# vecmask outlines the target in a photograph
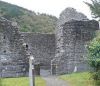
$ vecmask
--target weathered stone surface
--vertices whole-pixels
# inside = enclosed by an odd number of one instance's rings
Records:
[[[57,64],[56,71],[58,74],[61,73],[69,73],[74,71],[75,66],[79,67],[78,68],[78,71],[82,71],[87,70],[88,67],[86,63],[88,63],[84,60],[86,60],[86,57],[87,51],[85,47],[89,41],[93,39],[94,35],[93,37],[95,31],[99,29],[99,25],[97,21],[91,20],[90,20],[83,14],[78,12],[73,8],[66,8],[60,15],[59,19],[57,23],[57,27],[55,32],[56,38],[56,53],[55,58],[53,62],[53,64]],[[82,66],[83,65],[85,66]]]
[[[97,21],[93,20],[82,21],[81,19],[81,21],[73,20],[74,21],[69,21],[59,27],[62,27],[57,29],[59,29],[62,31],[59,33],[57,33],[56,40],[57,38],[57,45],[56,54],[56,58],[54,62],[54,64],[57,64],[58,66],[56,70],[57,73],[70,73],[74,71],[75,66],[77,66],[78,70],[76,71],[83,71],[88,69],[88,67],[86,63],[87,59],[86,60],[87,51],[85,45],[87,45],[88,42],[93,39],[94,36],[93,35],[95,31],[99,29],[99,25]],[[58,37],[57,37],[58,35],[60,36]]]
[[[28,72],[28,58],[27,54],[30,53],[34,56],[35,60],[35,64],[39,64],[40,66],[44,66],[41,68],[45,69],[49,68],[50,70],[50,65],[52,62],[52,66],[53,72],[60,74],[63,73],[72,73],[76,65],[77,67],[77,71],[84,71],[88,69],[86,54],[87,54],[87,50],[85,46],[89,41],[93,39],[94,36],[93,35],[95,31],[99,29],[99,26],[97,21],[92,20],[88,20],[86,16],[83,14],[76,11],[75,9],[71,8],[67,8],[62,12],[58,21],[57,27],[55,33],[56,34],[49,34],[31,33],[23,33],[19,32],[19,28],[17,24],[17,23],[12,22],[0,17],[0,77],[10,77],[25,76]]]
[[[76,11],[76,9],[69,7],[67,8],[63,11],[62,12],[60,15],[58,22],[60,25],[64,24],[64,23],[69,21],[78,20],[78,21],[83,20],[84,21],[89,19],[85,16],[85,15],[81,13]]]
[[[25,76],[28,71],[27,69],[28,67],[27,52],[24,46],[23,47],[24,40],[22,38],[20,32],[19,34],[19,29],[16,23],[9,21],[4,18],[0,17],[0,77],[12,77]]]
[[[25,76],[28,72],[28,58],[27,54],[30,53],[34,56],[36,65],[38,63],[42,66],[46,68],[50,68],[50,63],[52,58],[53,59],[55,56],[55,34],[48,34],[32,33],[20,33],[19,30],[17,23],[9,21],[4,18],[0,18],[0,77],[12,77]]]
[[[45,66],[46,68],[51,65],[50,64],[51,58],[52,60],[55,56],[55,34],[48,34],[34,33],[30,33],[26,32],[28,33],[20,33],[24,36],[24,40],[26,44],[28,44],[29,51],[32,53],[35,59],[36,63],[38,63],[36,62],[40,63],[41,66]]]

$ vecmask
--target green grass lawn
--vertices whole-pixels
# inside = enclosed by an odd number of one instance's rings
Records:
[[[92,81],[90,73],[86,72],[82,72],[84,73],[75,73],[71,74],[63,75],[60,76],[60,79],[64,80],[69,83],[70,86],[95,86],[95,84],[93,80]]]
[[[8,78],[0,79],[0,86],[29,86],[29,79],[26,77],[22,77],[20,78]],[[46,86],[45,83],[45,81],[40,77],[36,77],[35,79],[35,83],[36,85],[34,86]]]

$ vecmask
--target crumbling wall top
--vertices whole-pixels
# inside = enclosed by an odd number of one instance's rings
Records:
[[[58,25],[61,25],[65,23],[66,22],[73,20],[78,20],[78,21],[82,20],[86,21],[84,20],[88,20],[88,19],[85,15],[81,13],[76,11],[76,9],[69,7],[67,8],[63,11],[62,12],[60,15],[58,22]]]
[[[63,28],[64,29],[72,29],[79,30],[77,29],[90,30],[99,30],[99,23],[97,21],[93,20],[82,21],[80,20],[81,21],[76,20],[72,20],[72,21],[65,22],[65,24],[61,25]]]

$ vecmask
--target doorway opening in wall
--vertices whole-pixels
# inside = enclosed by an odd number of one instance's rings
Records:
[[[36,75],[45,76],[49,76],[51,74],[51,70],[50,67],[51,69],[50,65],[48,65],[41,63],[37,63],[39,64],[35,64],[35,73]]]

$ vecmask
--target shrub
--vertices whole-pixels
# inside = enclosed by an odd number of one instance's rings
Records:
[[[88,48],[88,57],[89,65],[94,69],[91,71],[92,77],[96,83],[96,86],[99,86],[100,84],[100,37],[96,37],[98,38],[93,39],[90,44],[89,44],[87,48]]]

